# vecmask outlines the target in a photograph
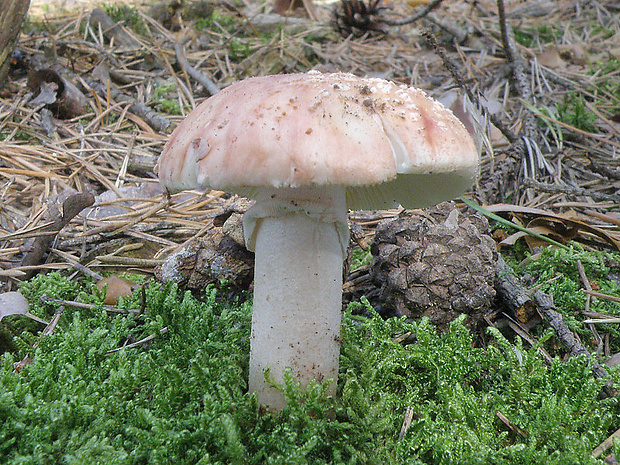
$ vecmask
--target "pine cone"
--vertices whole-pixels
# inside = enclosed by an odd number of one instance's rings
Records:
[[[387,31],[383,22],[382,12],[387,8],[382,6],[383,0],[341,0],[336,5],[333,11],[335,29],[344,37],[348,37],[352,35],[356,37],[361,37],[367,34],[372,36],[385,35]]]
[[[163,264],[155,268],[155,277],[161,281],[171,280],[177,283],[181,288],[186,289],[201,291],[209,284],[219,285],[225,283],[233,290],[249,290],[253,279],[253,273],[254,255],[227,235],[222,233],[221,228],[215,228],[203,237],[194,238],[178,251],[167,257]]]
[[[405,316],[417,319],[425,315],[442,330],[447,329],[448,323],[463,313],[470,315],[465,322],[470,328],[476,328],[489,308],[495,296],[497,248],[489,233],[489,225],[485,218],[477,214],[459,212],[452,204],[447,202],[426,210],[405,211],[398,218],[382,221],[377,227],[371,250],[374,256],[371,266],[371,276],[376,285],[380,287],[380,311],[383,316]]]

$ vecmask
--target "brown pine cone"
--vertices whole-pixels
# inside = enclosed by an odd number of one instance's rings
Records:
[[[371,250],[374,256],[371,266],[371,276],[376,285],[380,287],[380,313],[384,316],[405,316],[417,319],[425,315],[442,330],[461,313],[467,314],[466,324],[471,328],[477,327],[484,315],[488,311],[495,296],[497,248],[489,233],[489,225],[485,218],[475,213],[459,212],[452,203],[447,202],[425,210],[404,211],[399,217],[381,222],[377,227]]]

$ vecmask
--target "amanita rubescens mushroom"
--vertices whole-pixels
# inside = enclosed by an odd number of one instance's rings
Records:
[[[419,90],[379,79],[362,79],[349,74],[307,73],[250,78],[230,86],[202,103],[179,125],[164,148],[159,161],[159,181],[170,191],[204,187],[237,193],[257,200],[244,217],[245,245],[256,254],[249,383],[249,389],[257,394],[260,403],[273,410],[285,406],[284,395],[267,381],[264,372],[267,367],[273,380],[281,383],[287,366],[304,387],[312,380],[337,379],[342,290],[342,266],[348,242],[347,209],[375,209],[402,206],[409,208],[431,205],[458,196],[471,185],[478,168],[478,153],[469,133],[451,112]]]

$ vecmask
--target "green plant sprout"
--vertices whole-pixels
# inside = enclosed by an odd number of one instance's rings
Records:
[[[580,130],[587,132],[596,132],[596,124],[595,126],[596,116],[588,110],[584,102],[584,96],[571,91],[569,94],[564,96],[563,101],[558,106],[558,119],[563,122]]]
[[[526,47],[531,48],[535,47],[539,44],[544,44],[557,43],[562,34],[561,30],[554,26],[548,25],[541,25],[535,28],[522,28],[513,30],[516,42]]]
[[[350,265],[350,270],[354,271],[364,266],[369,265],[372,259],[372,255],[369,250],[365,250],[361,248],[354,248],[351,254]]]

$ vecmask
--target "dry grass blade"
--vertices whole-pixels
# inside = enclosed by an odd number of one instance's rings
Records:
[[[152,334],[140,340],[130,344],[114,349],[107,351],[105,355],[108,355],[119,351],[125,349],[137,347],[146,343],[157,337],[157,334]],[[164,327],[159,330],[159,334],[164,334],[168,331],[168,327]]]

